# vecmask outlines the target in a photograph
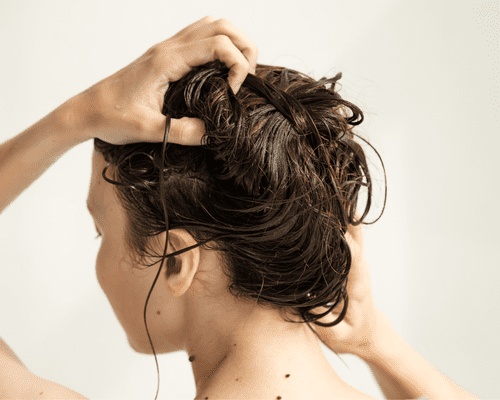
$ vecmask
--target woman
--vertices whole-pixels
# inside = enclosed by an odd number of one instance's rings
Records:
[[[386,396],[402,398],[430,397],[475,398],[432,368],[397,335],[386,318],[375,306],[370,288],[368,268],[364,255],[361,222],[370,209],[371,191],[364,214],[355,213],[360,186],[370,187],[370,177],[361,147],[353,140],[352,127],[362,122],[362,111],[335,93],[335,79],[316,81],[290,70],[257,65],[257,50],[250,40],[227,21],[206,17],[152,48],[132,64],[71,99],[29,129],[0,146],[0,212],[67,150],[89,139],[94,139],[93,168],[88,206],[102,241],[96,264],[98,280],[125,331],[134,351],[152,354],[184,350],[192,363],[198,399],[307,399],[371,399],[342,381],[327,361],[319,345],[318,337],[334,352],[356,354],[370,364]],[[74,391],[33,375],[2,341],[0,356],[0,386],[2,398],[85,398]],[[344,115],[347,107],[354,115]]]

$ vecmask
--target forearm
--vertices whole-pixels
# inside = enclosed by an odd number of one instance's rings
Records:
[[[48,115],[21,133],[4,143],[0,145],[0,214],[21,193],[68,150],[85,140],[80,131],[82,117],[80,113],[81,109],[78,100],[74,97]]]
[[[426,396],[430,399],[477,399],[479,398],[456,384],[450,379],[436,369],[420,355],[396,333],[390,324],[386,324],[383,337],[377,349],[371,351],[365,355],[361,356],[368,364],[387,399],[415,399],[421,396]]]

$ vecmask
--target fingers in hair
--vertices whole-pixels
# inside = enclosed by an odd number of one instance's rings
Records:
[[[229,21],[225,19],[219,19],[207,24],[200,25],[186,34],[182,39],[187,42],[214,37],[221,35],[227,36],[232,42],[243,54],[250,65],[250,72],[255,74],[256,63],[257,65],[258,50],[255,44],[250,40],[248,36],[238,29]]]
[[[171,119],[170,127],[170,131],[169,135],[168,142],[173,143],[190,146],[195,146],[201,144],[201,140],[205,132],[205,125],[203,121],[197,118],[184,117],[180,119]]]
[[[203,40],[190,43],[185,45],[184,60],[187,66],[191,68],[197,66],[213,61],[218,60],[222,62],[230,69],[228,77],[228,83],[236,94],[251,68],[247,60],[239,50],[233,43],[229,37],[222,35],[218,35]]]

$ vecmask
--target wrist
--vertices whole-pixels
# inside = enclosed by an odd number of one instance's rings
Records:
[[[59,128],[59,132],[69,145],[75,145],[86,141],[92,138],[92,130],[90,124],[95,118],[92,117],[92,111],[90,106],[91,102],[86,99],[88,90],[75,96],[68,100],[55,110],[53,111],[53,115]]]
[[[377,311],[377,317],[374,326],[369,344],[363,347],[359,348],[356,355],[369,364],[376,363],[389,357],[394,348],[401,339],[400,337],[394,329],[388,317],[382,311]]]

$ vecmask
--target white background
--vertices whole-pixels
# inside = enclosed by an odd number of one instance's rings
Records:
[[[52,1],[2,0],[0,4],[0,140],[4,141],[30,126],[64,101],[133,61],[151,46],[206,15],[229,19],[258,45],[261,63],[288,66],[319,78],[343,72],[341,95],[361,107],[366,119],[357,132],[370,141],[383,157],[388,180],[388,201],[382,219],[365,229],[366,250],[377,305],[388,315],[401,336],[440,371],[481,398],[500,398],[498,375],[500,324],[499,191],[499,2],[361,0],[297,1],[97,1]],[[94,264],[99,242],[85,204],[90,177],[92,142],[86,142],[67,153],[0,215],[0,334],[34,373],[69,387],[93,399],[153,399],[156,389],[156,369],[153,357],[135,354],[128,346],[126,338],[95,278]],[[159,356],[161,379],[160,398],[187,399],[195,397],[194,379],[185,352]],[[343,357],[349,368],[324,347],[329,360],[345,382],[375,397],[383,398],[366,364],[351,355]],[[368,220],[377,219],[383,203],[383,169],[374,151],[368,150],[375,182],[375,207]]]

